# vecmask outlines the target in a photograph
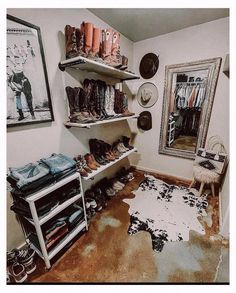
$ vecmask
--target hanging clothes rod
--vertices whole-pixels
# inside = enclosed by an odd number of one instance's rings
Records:
[[[181,85],[199,85],[207,83],[204,81],[200,81],[202,82],[176,82],[176,84]]]

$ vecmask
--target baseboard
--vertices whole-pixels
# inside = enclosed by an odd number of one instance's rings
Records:
[[[219,197],[218,195],[219,201],[219,227],[220,235],[222,230],[223,225],[222,212],[222,192],[220,189],[219,193]]]
[[[169,178],[174,178],[172,179],[186,182],[186,184],[190,184],[192,180],[188,178],[175,176],[170,174],[168,174],[161,172],[158,170],[153,169],[141,166],[133,165],[130,166],[138,170],[147,172],[159,174],[159,175],[168,177]]]
[[[229,226],[226,233],[226,231],[224,231],[225,227],[225,226],[228,220],[228,224],[226,225],[229,225],[229,206],[228,206],[225,214],[225,218],[223,219],[221,215],[220,219],[221,217],[220,221],[219,226],[220,224],[219,230],[219,234],[223,236],[224,238],[229,239]],[[222,213],[219,214],[222,215]],[[221,209],[220,207],[219,209]]]

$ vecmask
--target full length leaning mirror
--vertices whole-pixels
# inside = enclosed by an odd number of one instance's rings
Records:
[[[164,95],[160,136],[159,153],[169,155],[192,159],[194,159],[196,150],[200,147],[204,147],[206,139],[211,113],[218,76],[221,63],[221,57],[193,62],[166,66],[165,71],[165,80]]]

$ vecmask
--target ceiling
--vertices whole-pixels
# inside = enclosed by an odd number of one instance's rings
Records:
[[[224,9],[212,8],[148,8],[142,9],[144,8],[117,8],[113,9],[109,8],[97,8],[95,9],[89,9],[91,12],[132,41],[135,42],[154,37],[160,35],[183,29],[184,28],[200,24],[229,16],[229,9],[225,8]]]

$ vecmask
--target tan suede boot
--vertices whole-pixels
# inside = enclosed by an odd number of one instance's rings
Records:
[[[108,66],[111,61],[111,53],[112,45],[113,31],[110,29],[104,29],[102,33],[102,58],[105,62]]]
[[[118,32],[114,31],[113,32],[112,44],[111,53],[111,61],[110,65],[114,67],[121,66],[122,64],[122,58],[120,54],[120,34]]]
[[[97,58],[101,57],[99,55],[100,47],[102,32],[100,28],[95,28],[94,26],[93,31],[93,37],[92,48],[92,52],[91,54],[93,58]]]
[[[93,24],[88,22],[86,23],[84,23],[85,42],[85,45],[84,50],[85,54],[89,57],[92,52],[93,38]]]

